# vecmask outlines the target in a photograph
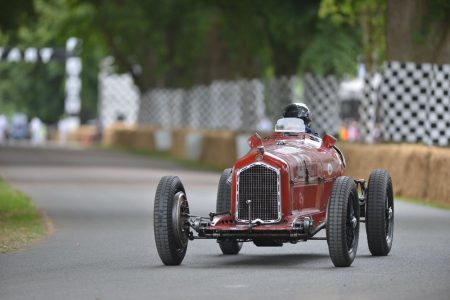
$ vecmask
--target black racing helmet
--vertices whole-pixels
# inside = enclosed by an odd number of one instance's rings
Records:
[[[292,103],[285,107],[285,108],[283,112],[283,117],[286,118],[299,118],[303,120],[306,126],[310,127],[311,123],[311,114],[309,108],[303,103]]]

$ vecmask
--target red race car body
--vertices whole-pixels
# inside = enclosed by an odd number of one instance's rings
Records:
[[[383,256],[388,254],[392,246],[393,234],[394,207],[392,181],[386,170],[374,170],[371,174],[367,186],[364,180],[355,180],[343,174],[346,164],[344,156],[335,144],[336,140],[328,134],[321,138],[314,134],[307,133],[303,122],[297,124],[299,119],[290,118],[281,120],[280,124],[289,128],[274,133],[263,140],[257,133],[248,139],[250,151],[236,162],[232,168],[224,170],[219,182],[217,198],[217,209],[207,217],[199,217],[190,214],[189,206],[184,187],[179,178],[175,176],[167,176],[162,178],[158,186],[155,199],[154,219],[155,239],[159,255],[165,265],[179,265],[185,256],[188,240],[203,239],[217,239],[223,254],[238,254],[244,242],[252,242],[257,246],[281,246],[287,242],[293,243],[310,240],[327,240],[331,258],[335,266],[343,267],[350,266],[355,258],[358,244],[360,223],[365,221],[369,248],[373,255]],[[316,237],[317,232],[326,228],[326,237]]]

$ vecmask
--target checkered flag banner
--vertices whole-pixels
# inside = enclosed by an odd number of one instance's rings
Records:
[[[186,127],[198,129],[221,129],[240,130],[243,128],[255,130],[258,122],[264,117],[265,107],[264,103],[263,84],[258,80],[240,80],[238,81],[215,81],[207,86],[198,86],[188,89],[153,89],[148,92],[142,97],[140,106],[138,122],[141,124],[148,124],[170,128],[177,128]]]
[[[419,142],[444,146],[449,145],[450,140],[449,113],[450,104],[449,91],[449,73],[450,65],[417,64],[408,62],[404,63],[392,61],[384,64],[383,80],[380,86],[381,112],[380,117],[383,139],[388,141],[403,142]]]
[[[103,128],[106,128],[119,119],[129,124],[136,124],[139,107],[140,95],[138,88],[134,85],[132,77],[128,74],[111,74],[101,73],[99,77],[99,115]]]
[[[154,88],[142,95],[139,102],[136,101],[136,89],[128,75],[108,75],[100,78],[101,84],[101,103],[100,112],[106,126],[116,119],[119,113],[125,116],[126,120],[159,127],[170,128],[223,129],[246,131],[271,131],[276,120],[281,117],[283,108],[293,102],[303,102],[304,97],[314,114],[314,129],[320,132],[330,132],[335,133],[339,124],[337,94],[338,83],[335,77],[329,76],[324,78],[317,76],[307,75],[305,83],[297,77],[288,77],[274,78],[264,82],[260,80],[214,81],[209,85],[199,85],[188,89],[166,88]],[[139,109],[135,112],[136,103],[139,103]],[[304,94],[301,92],[304,85]]]
[[[378,97],[378,93],[382,77],[380,73],[367,73],[364,78],[363,98],[361,99],[361,103],[359,109],[360,121],[359,121],[361,137],[362,141],[369,143],[374,143],[376,136],[376,130],[377,108],[379,104]]]
[[[450,65],[433,65],[432,70],[432,78],[429,90],[429,99],[427,113],[428,111],[428,133],[431,144],[442,146],[446,146],[450,145],[450,69]]]
[[[283,76],[285,77],[273,78],[268,81],[265,86],[265,98],[266,110],[265,112],[268,119],[275,123],[282,116],[283,110],[286,106],[292,103],[299,102],[303,102],[303,95],[302,91],[303,85],[303,81],[296,76],[288,77]]]
[[[304,78],[304,101],[308,106],[312,113],[313,125],[313,129],[321,135],[324,133],[328,133],[334,135],[338,132],[340,123],[339,112],[339,105],[338,90],[339,84],[337,78],[334,76],[329,76],[323,77],[310,74],[306,74]]]
[[[297,77],[282,77],[264,81],[258,80],[214,81],[208,85],[200,85],[187,89],[172,89],[155,88],[140,96],[129,75],[100,75],[100,114],[104,126],[108,126],[120,116],[130,123],[146,124],[167,128],[222,129],[244,131],[272,131],[274,122],[280,117],[284,107],[293,102],[305,102],[311,110],[314,130],[321,134],[326,133],[337,134],[341,121],[339,115],[341,104],[339,98],[339,80],[333,76],[324,77],[310,74],[306,74],[302,80]],[[361,139],[367,143],[375,142],[379,131],[385,141],[423,143],[444,146],[450,145],[450,78],[450,65],[444,65],[386,62],[382,72],[365,75],[363,96],[359,107]]]

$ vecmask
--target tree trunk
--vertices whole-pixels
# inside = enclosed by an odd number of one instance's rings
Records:
[[[387,36],[387,60],[406,61],[411,61],[419,63],[450,63],[450,27],[449,12],[444,8],[449,5],[442,5],[438,1],[426,0],[389,0],[387,8],[387,20],[386,24]]]

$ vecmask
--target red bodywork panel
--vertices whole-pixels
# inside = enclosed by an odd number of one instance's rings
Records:
[[[238,170],[251,164],[258,162],[274,167],[280,171],[281,189],[281,221],[274,224],[263,224],[251,229],[255,231],[291,230],[295,219],[309,217],[313,220],[313,229],[325,221],[327,205],[334,181],[338,177],[343,175],[345,164],[344,158],[334,145],[336,141],[332,136],[327,135],[322,139],[307,133],[300,133],[295,135],[276,132],[262,141],[263,149],[258,141],[259,137],[254,135],[249,140],[249,144],[254,147],[243,157],[236,162],[233,169],[232,180],[231,215],[223,216],[216,216],[209,228],[218,231],[224,230],[229,231],[248,230],[249,224],[237,222],[235,217],[236,213],[236,178]]]

